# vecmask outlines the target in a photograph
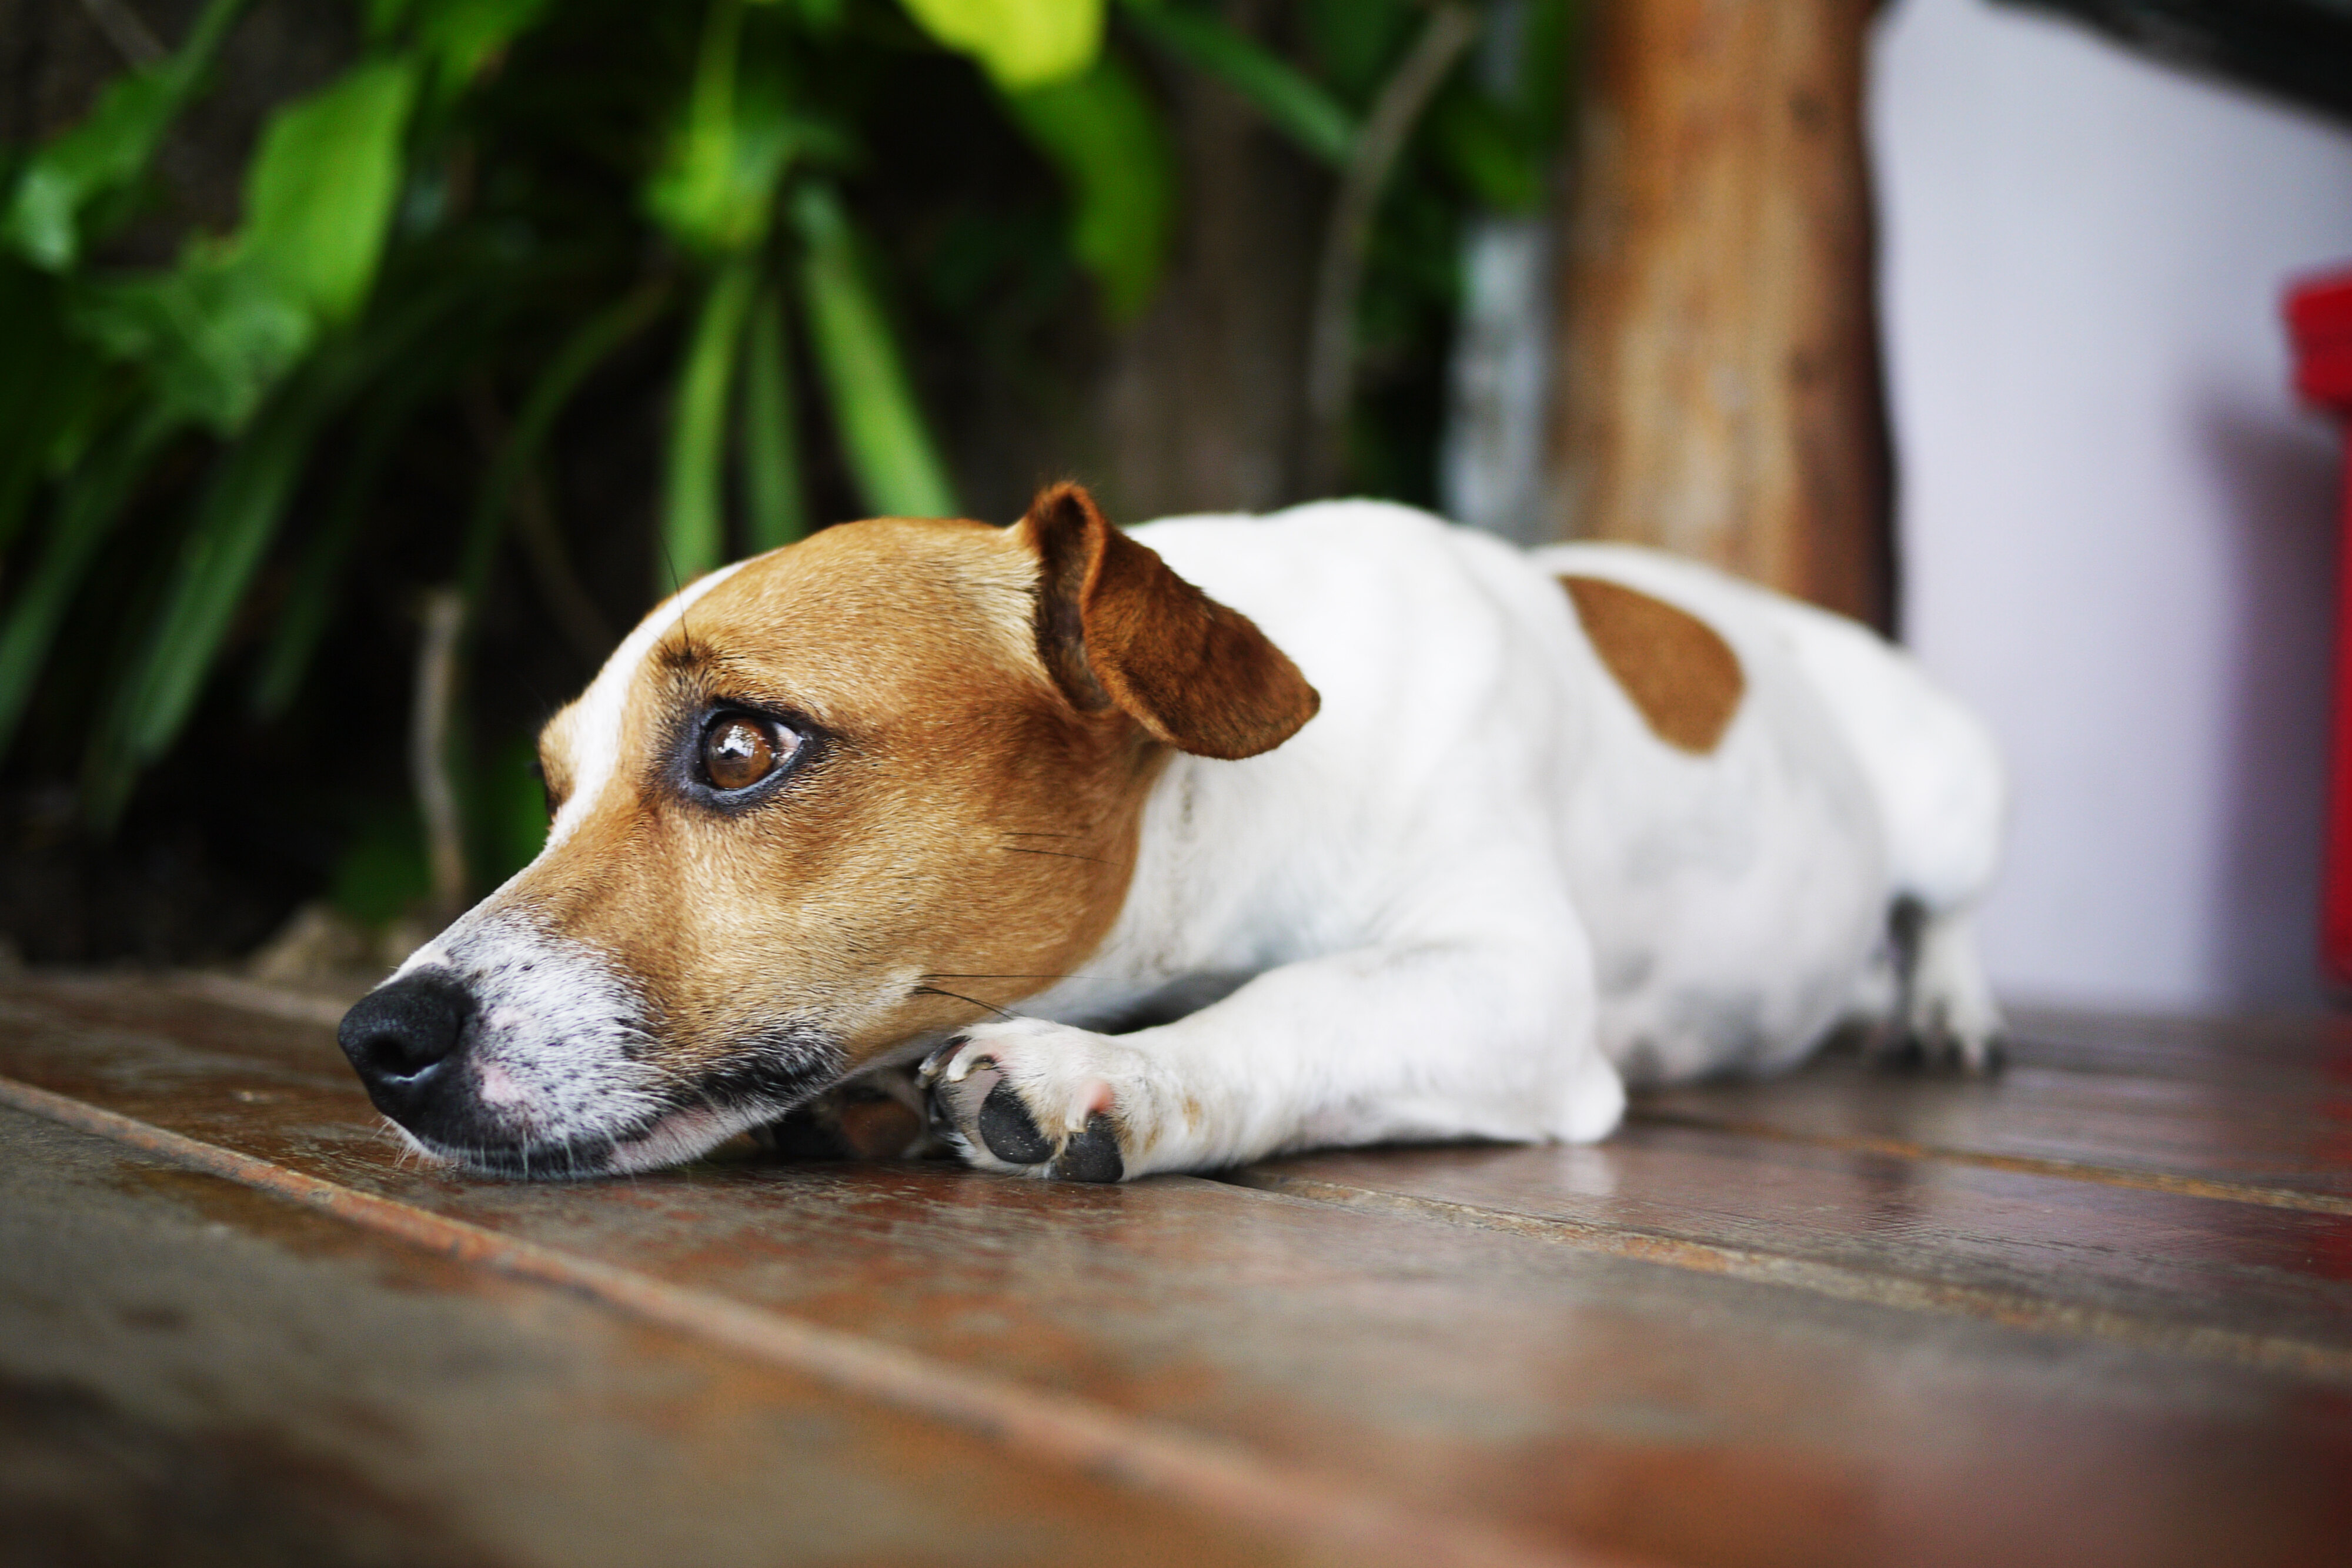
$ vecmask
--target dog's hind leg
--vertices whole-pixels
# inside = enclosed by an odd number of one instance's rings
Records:
[[[1921,923],[1906,992],[1906,1022],[1911,1037],[1928,1061],[1951,1061],[1969,1071],[1986,1071],[1999,1065],[2002,1051],[2003,1019],[1981,961],[1969,916],[1961,911],[1927,915]]]
[[[1885,831],[1889,878],[1895,895],[1890,915],[1887,963],[1880,974],[1864,976],[1854,1010],[1887,1020],[1879,1036],[1884,1055],[1912,1055],[1979,1070],[1992,1066],[1999,1055],[2001,1019],[1978,954],[1969,913],[1989,888],[1998,864],[2007,809],[2006,771],[1991,733],[1958,702],[1935,685],[1909,656],[1856,625],[1793,601],[1773,600],[1771,612],[1871,785]]]
[[[1978,951],[1972,925],[1966,911],[1932,912],[1916,899],[1898,898],[1890,915],[1888,942],[1894,982],[1891,1016],[1877,1038],[1877,1053],[1885,1058],[1956,1065],[1971,1071],[1988,1071],[1999,1065],[2003,1049],[2003,1019]]]

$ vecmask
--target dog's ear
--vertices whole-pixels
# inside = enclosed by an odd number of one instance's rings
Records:
[[[1285,741],[1318,711],[1319,696],[1291,661],[1248,618],[1212,599],[1171,571],[1154,551],[1109,526],[1087,492],[1073,483],[1043,490],[1015,530],[1034,551],[1040,566],[1034,630],[1038,652],[1059,689],[1080,712],[1125,711],[1155,738],[1194,755],[1231,759],[1257,755]]]

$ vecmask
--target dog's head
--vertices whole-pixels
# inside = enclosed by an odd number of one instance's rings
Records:
[[[649,614],[541,738],[552,825],[539,858],[420,951],[343,1019],[340,1038],[376,1104],[429,1154],[503,1174],[561,1176],[645,1169],[690,1157],[737,1131],[766,1123],[845,1076],[942,1037],[1072,970],[1112,926],[1130,879],[1144,796],[1170,748],[1234,759],[1276,747],[1314,715],[1317,694],[1252,622],[1176,577],[1151,550],[1109,527],[1082,488],[1051,488],[1011,530],[957,521],[881,519],[842,526],[698,580]]]

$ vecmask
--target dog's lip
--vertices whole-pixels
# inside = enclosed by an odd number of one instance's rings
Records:
[[[469,1143],[453,1145],[402,1129],[413,1151],[426,1164],[452,1172],[531,1181],[589,1179],[613,1173],[614,1140],[595,1138],[560,1142],[532,1141],[500,1144]]]
[[[432,1164],[469,1173],[526,1180],[573,1180],[656,1170],[689,1161],[751,1123],[702,1107],[676,1107],[625,1131],[559,1140],[522,1139],[499,1143],[447,1144],[401,1126],[400,1133],[417,1155]]]

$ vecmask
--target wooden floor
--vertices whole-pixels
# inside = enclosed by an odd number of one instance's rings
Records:
[[[1114,1189],[1025,1184],[932,1165],[709,1164],[658,1176],[569,1187],[484,1184],[404,1166],[331,1043],[332,1009],[205,980],[46,979],[0,990],[0,1563],[173,1565],[1143,1563],[2352,1563],[2352,1028],[2324,1022],[2219,1028],[2036,1017],[1996,1081],[1902,1075],[1833,1057],[1783,1082],[1685,1090],[1643,1101],[1623,1134],[1596,1149],[1411,1149],[1287,1159],[1218,1180],[1160,1177]]]

